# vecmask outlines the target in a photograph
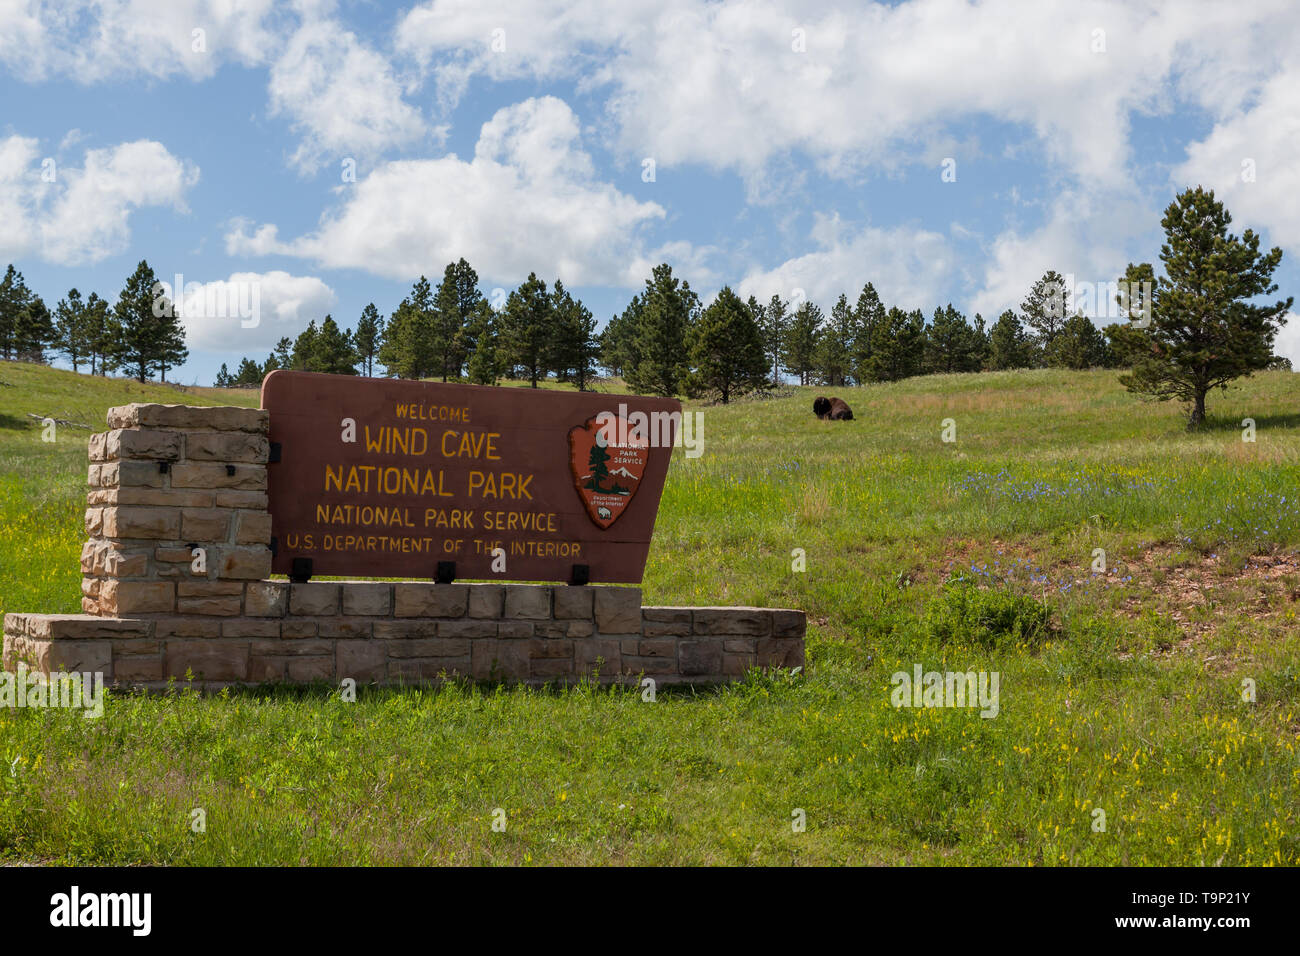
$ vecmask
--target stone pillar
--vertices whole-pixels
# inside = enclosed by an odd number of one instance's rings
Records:
[[[106,618],[161,614],[236,615],[242,613],[244,584],[271,576],[270,516],[266,506],[269,413],[258,409],[136,404],[109,409],[109,430],[90,438],[86,529],[89,537],[82,551],[82,605],[85,613]]]

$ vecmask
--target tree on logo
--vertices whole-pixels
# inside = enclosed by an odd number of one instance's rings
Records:
[[[611,488],[607,489],[602,486],[606,480],[611,478],[607,465],[609,454],[602,445],[596,444],[592,448],[589,459],[591,474],[583,487],[596,492],[608,494],[626,494],[628,489],[615,483]]]

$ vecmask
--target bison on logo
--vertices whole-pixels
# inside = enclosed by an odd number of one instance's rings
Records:
[[[627,420],[609,415],[597,423],[599,416],[591,418],[582,426],[577,426],[569,431],[570,465],[576,490],[591,520],[600,528],[607,529],[616,521],[636,494],[649,458],[649,442],[640,436],[630,437]]]

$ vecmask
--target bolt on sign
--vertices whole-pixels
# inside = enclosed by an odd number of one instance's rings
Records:
[[[641,581],[671,453],[681,425],[681,403],[668,399],[366,378],[277,370],[264,379],[260,404],[270,412],[269,508],[272,519],[273,570],[301,580],[316,575],[614,583]]]

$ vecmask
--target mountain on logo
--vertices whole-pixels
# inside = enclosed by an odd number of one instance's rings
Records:
[[[638,480],[638,476],[636,475],[626,467],[614,468],[608,473],[611,475],[616,475],[634,480]]]

